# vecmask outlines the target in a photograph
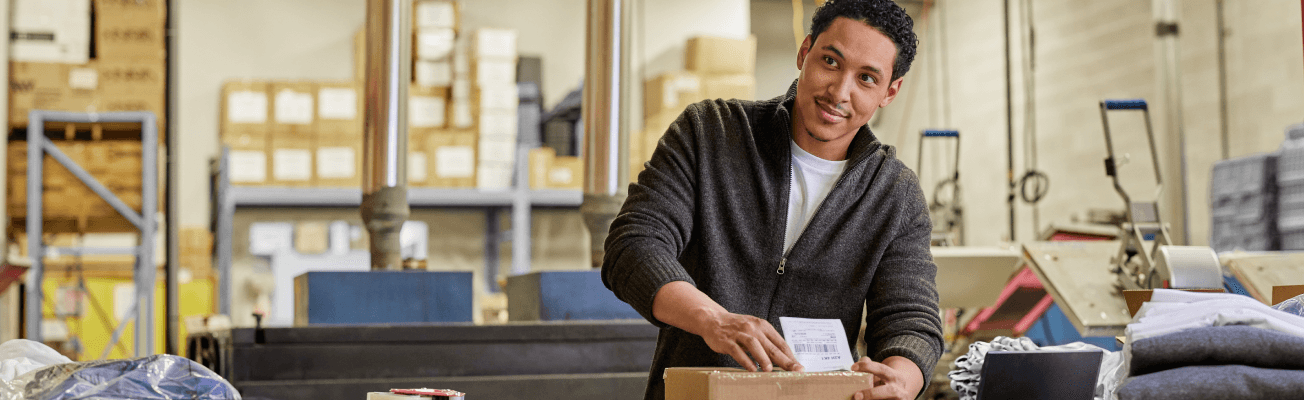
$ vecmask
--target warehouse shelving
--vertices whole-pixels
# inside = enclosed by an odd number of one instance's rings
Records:
[[[153,353],[153,337],[154,293],[156,274],[154,240],[157,230],[158,134],[156,116],[151,112],[77,113],[56,111],[31,110],[29,114],[27,145],[26,201],[27,205],[26,221],[27,243],[30,265],[27,275],[26,308],[26,338],[37,342],[42,340],[41,324],[44,313],[42,306],[43,297],[42,290],[44,256],[52,251],[64,254],[130,254],[136,257],[134,272],[135,294],[127,317],[119,323],[100,358],[104,358],[119,339],[128,321],[136,319],[135,344],[136,356],[142,357]],[[43,180],[44,158],[48,154],[128,221],[140,234],[139,245],[123,248],[46,246],[42,240],[44,229],[43,206],[44,184]],[[45,137],[45,122],[66,123],[139,123],[141,127],[141,211],[138,213]]]
[[[523,148],[518,150],[513,187],[505,190],[484,190],[468,188],[408,188],[409,205],[413,208],[467,207],[484,209],[486,218],[484,283],[489,291],[498,292],[496,279],[499,262],[498,250],[506,235],[499,231],[501,211],[510,210],[511,214],[512,269],[513,276],[530,272],[531,229],[530,223],[532,208],[539,207],[578,208],[582,201],[582,193],[577,190],[533,190],[528,187],[528,150]],[[214,222],[214,257],[219,279],[219,313],[230,314],[232,244],[233,220],[236,209],[242,208],[360,207],[362,195],[361,189],[345,188],[242,187],[231,185],[227,176],[229,151],[225,149],[213,167]]]

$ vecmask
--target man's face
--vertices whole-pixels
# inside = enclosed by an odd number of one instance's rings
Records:
[[[902,80],[890,81],[897,48],[889,38],[866,23],[839,16],[813,43],[808,35],[798,55],[798,66],[800,73],[793,113],[793,140],[809,150],[808,143],[817,147],[836,145],[845,149],[861,126],[865,125],[877,109],[890,104],[900,88]]]

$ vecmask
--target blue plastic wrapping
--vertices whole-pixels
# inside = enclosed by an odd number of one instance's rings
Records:
[[[236,400],[240,399],[238,392],[225,380],[212,371],[188,359],[172,355],[155,355],[142,358],[59,364],[34,371],[16,379],[24,383],[20,399],[38,400],[127,399],[208,399]]]

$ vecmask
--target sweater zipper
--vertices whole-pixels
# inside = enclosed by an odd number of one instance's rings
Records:
[[[804,230],[794,241],[793,248],[786,251],[781,258],[776,272],[779,276],[785,274],[786,270],[786,262],[788,257],[804,235]],[[842,185],[846,178],[846,171],[851,169],[866,161],[868,158],[859,161],[854,165],[845,167],[834,187],[830,190],[829,195],[832,195]],[[823,200],[820,205],[816,208],[815,212],[812,216],[812,222],[824,205]],[[790,172],[789,190],[791,190],[792,180],[795,177],[792,177]],[[786,239],[786,232],[785,234],[785,241]],[[825,199],[827,201],[827,195]]]

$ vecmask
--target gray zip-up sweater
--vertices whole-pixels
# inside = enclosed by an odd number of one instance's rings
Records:
[[[674,281],[690,282],[730,312],[765,318],[782,333],[779,317],[840,319],[853,350],[863,308],[867,306],[865,339],[870,357],[876,361],[897,355],[917,363],[927,383],[943,348],[935,280],[936,268],[929,251],[931,224],[917,176],[894,157],[895,149],[880,142],[863,126],[850,144],[846,169],[787,255],[782,254],[791,181],[790,114],[796,85],[786,95],[764,101],[716,100],[691,104],[665,133],[611,226],[601,273],[604,284],[661,330],[650,373],[646,399],[664,398],[663,371],[670,367],[738,366],[730,356],[713,352],[700,337],[661,322],[652,313],[653,297],[661,286]]]

